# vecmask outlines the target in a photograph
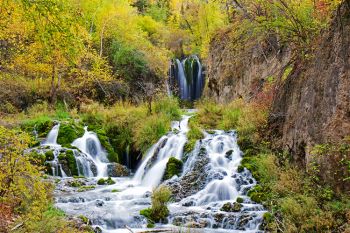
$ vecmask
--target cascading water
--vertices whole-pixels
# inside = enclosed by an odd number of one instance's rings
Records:
[[[57,146],[58,144],[57,145],[57,140],[60,124],[58,124],[54,126],[49,133],[46,139],[41,143],[42,145],[51,146]]]
[[[182,198],[178,202],[170,204],[171,222],[178,225],[215,228],[220,228],[243,231],[250,231],[257,232],[262,221],[263,215],[266,212],[261,205],[254,203],[245,195],[256,183],[248,170],[240,173],[236,172],[242,158],[240,149],[237,144],[235,132],[226,132],[218,130],[211,134],[206,134],[206,137],[196,144],[196,148],[184,165],[184,172],[180,178],[168,181],[168,186],[177,188],[178,193],[175,192],[175,196]],[[241,204],[235,204],[240,206],[240,210],[235,212],[227,212],[221,211],[221,207],[226,203],[234,203],[238,197],[245,201]],[[183,188],[198,185],[192,193]],[[206,165],[201,162],[206,160]],[[190,182],[195,178],[195,183]],[[200,175],[204,172],[205,176]]]
[[[108,160],[106,156],[106,153],[102,147],[100,142],[96,134],[87,130],[87,127],[84,128],[85,132],[84,135],[80,138],[76,139],[72,144],[72,146],[74,146],[81,150],[81,151],[87,155],[88,159],[93,161],[96,166],[97,170],[97,176],[100,177],[106,177],[107,175],[107,166]],[[82,167],[83,171],[84,171],[91,170],[88,172],[89,176],[92,174],[91,169],[88,169],[88,161],[87,161],[83,159],[79,159],[77,160],[78,164],[78,167]]]
[[[173,123],[172,127],[172,131],[176,131],[178,133],[171,133],[166,136],[163,136],[148,152],[145,159],[142,163],[140,167],[137,171],[134,177],[134,181],[140,183],[141,185],[154,188],[159,185],[160,182],[163,177],[166,165],[170,157],[174,157],[178,159],[181,159],[183,152],[183,148],[187,140],[186,134],[188,131],[188,124],[189,116],[184,116],[182,121]],[[146,168],[152,165],[149,169]]]
[[[196,55],[193,55],[181,61],[179,59],[175,59],[172,63],[169,70],[169,82],[168,87],[169,85],[170,94],[178,95],[181,99],[191,101],[198,99],[201,97],[204,86],[204,81],[205,83],[204,76],[202,70],[202,66],[199,59]]]
[[[90,177],[104,177],[108,176],[108,166],[114,164],[110,164],[106,156],[106,153],[102,147],[100,142],[96,134],[87,130],[86,126],[84,135],[80,138],[76,139],[71,145],[77,148],[62,148],[61,145],[57,144],[57,140],[59,131],[60,124],[56,124],[49,133],[47,137],[41,144],[43,148],[41,152],[45,154],[48,151],[52,151],[53,155],[53,159],[46,162],[50,165],[52,176],[68,177],[72,175],[70,169],[67,165],[67,161],[62,163],[60,159],[60,155],[64,155],[61,159],[66,159],[65,156],[68,152],[71,153],[75,160],[78,173],[79,176]]]
[[[257,183],[247,169],[238,174],[237,169],[242,157],[236,141],[236,136],[234,132],[216,131],[212,134],[206,134],[205,138],[197,142],[195,149],[189,154],[183,168],[183,174],[179,177],[175,176],[163,183],[171,188],[176,202],[169,204],[170,215],[169,224],[156,226],[163,228],[172,228],[178,226],[201,228],[206,229],[198,232],[221,232],[225,229],[230,232],[257,232],[262,221],[262,216],[265,211],[261,205],[252,202],[245,194]],[[115,178],[116,184],[107,186],[101,186],[93,190],[81,193],[73,191],[68,195],[66,185],[63,184],[62,193],[58,191],[56,205],[70,215],[83,215],[89,218],[94,226],[99,228],[104,232],[130,232],[124,229],[126,225],[134,229],[141,229],[146,227],[146,219],[139,214],[139,210],[150,207],[151,202],[150,198],[152,189],[161,183],[168,159],[172,156],[183,160],[183,148],[187,140],[188,124],[189,116],[184,116],[181,122],[172,122],[172,131],[165,135],[154,145],[150,149],[133,177]],[[226,212],[221,209],[224,203],[234,203],[239,196],[243,201],[238,212]],[[97,154],[83,148],[91,148],[82,142],[73,143],[92,156]],[[82,138],[86,139],[92,137],[87,130]]]

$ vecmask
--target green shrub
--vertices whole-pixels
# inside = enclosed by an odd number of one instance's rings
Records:
[[[214,102],[207,100],[203,100],[197,103],[196,104],[196,108],[199,109],[196,116],[198,120],[199,125],[201,125],[203,129],[218,129],[218,126],[222,120],[223,116],[223,113],[222,106]]]
[[[164,177],[164,179],[169,179],[173,177],[175,175],[179,176],[181,174],[182,170],[183,163],[182,161],[177,159],[174,157],[170,157],[167,163],[165,172]]]
[[[45,155],[46,161],[50,161],[54,160],[54,154],[52,150],[49,150],[45,152]]]
[[[151,197],[152,201],[152,205],[151,208],[144,209],[140,211],[140,214],[146,217],[148,221],[149,224],[152,224],[156,222],[160,222],[164,221],[169,214],[169,211],[167,207],[167,203],[170,201],[171,193],[170,189],[168,187],[164,186],[159,186],[157,189],[153,190],[152,196]]]
[[[28,154],[28,156],[30,161],[33,165],[42,166],[43,166],[46,160],[45,155],[41,153],[36,152],[38,151],[33,151]]]
[[[39,116],[39,117],[32,119],[26,120],[21,123],[21,128],[27,132],[32,133],[35,129],[38,134],[38,138],[39,137],[43,138],[47,136],[49,132],[52,128],[54,125],[54,121],[48,116]]]
[[[154,104],[154,111],[158,114],[163,114],[169,117],[170,119],[175,120],[180,120],[181,116],[181,112],[178,100],[173,97],[163,97],[157,99]]]

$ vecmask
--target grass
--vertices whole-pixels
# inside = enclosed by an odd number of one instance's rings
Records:
[[[113,162],[120,162],[122,154],[130,150],[136,153],[148,151],[146,150],[170,130],[170,123],[174,120],[179,120],[182,113],[177,99],[166,97],[156,97],[152,105],[152,114],[149,114],[148,109],[146,104],[134,105],[127,102],[118,102],[111,106],[105,106],[98,103],[94,102],[88,104],[82,103],[79,114],[76,109],[70,109],[62,103],[58,103],[55,108],[50,107],[46,102],[38,103],[29,108],[26,112],[18,113],[10,118],[2,118],[0,124],[11,124],[20,125],[23,130],[32,133],[35,128],[40,138],[46,137],[48,133],[52,128],[55,121],[59,121],[61,124],[58,138],[58,142],[65,147],[71,147],[70,144],[75,139],[82,136],[83,132],[83,126],[88,125],[88,129],[97,133],[103,147],[107,150],[109,160]],[[12,121],[14,117],[18,120],[16,122]]]
[[[266,222],[265,230],[273,232],[281,229],[285,232],[326,232],[343,227],[350,231],[350,225],[340,226],[348,221],[347,217],[350,213],[350,201],[349,196],[343,195],[336,195],[328,186],[321,186],[314,182],[311,176],[304,171],[293,165],[287,159],[280,157],[272,152],[268,153],[260,153],[246,157],[242,160],[242,165],[250,170],[259,183],[257,186],[248,192],[248,196],[254,201],[262,204],[270,210],[270,215],[264,217]],[[262,150],[266,151],[266,147]]]
[[[184,151],[187,153],[191,152],[194,148],[197,141],[205,137],[198,123],[197,117],[195,116],[193,116],[189,121],[189,127],[190,129],[188,133],[187,134],[187,142],[185,145]]]

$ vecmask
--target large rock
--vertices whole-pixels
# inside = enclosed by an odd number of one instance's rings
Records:
[[[111,163],[107,165],[107,172],[108,176],[113,177],[122,177],[127,176],[129,175],[129,171],[127,167],[122,165],[118,163]]]
[[[324,31],[318,40],[316,50],[310,55],[308,60],[304,59],[296,63],[293,70],[286,80],[280,88],[274,101],[272,111],[270,115],[269,124],[271,130],[272,142],[277,142],[275,146],[289,151],[300,165],[306,166],[311,162],[310,149],[316,144],[320,144],[338,142],[350,134],[350,15],[350,1],[346,0],[339,8],[328,30]],[[329,183],[334,184],[340,189],[350,190],[350,181],[343,182],[345,174],[336,172],[334,166],[340,163],[340,157],[333,156],[329,156],[321,162],[321,169],[323,178]]]
[[[194,194],[203,189],[208,182],[207,176],[208,172],[207,166],[209,162],[209,158],[205,149],[206,148],[201,148],[199,152],[196,156],[195,164],[194,162],[192,169],[181,177],[176,179],[170,179],[164,183],[171,189],[173,196],[176,201],[179,201],[184,198]]]

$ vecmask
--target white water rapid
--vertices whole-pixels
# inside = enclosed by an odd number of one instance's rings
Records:
[[[87,155],[88,159],[93,161],[96,166],[97,172],[97,176],[100,177],[106,177],[107,175],[107,165],[108,161],[105,150],[103,149],[99,140],[96,134],[87,130],[87,127],[84,128],[85,132],[84,135],[80,138],[76,139],[72,144],[72,146],[76,146],[79,150]],[[88,164],[86,164],[85,160],[79,159],[79,157],[77,161],[78,163],[78,170],[81,166],[84,172],[83,173],[85,175],[87,171],[91,177],[91,169],[88,168]]]
[[[172,122],[172,133],[162,137],[147,153],[145,158],[136,173],[133,180],[143,186],[154,188],[159,185],[163,177],[166,165],[170,157],[174,157],[178,159],[182,159],[183,149],[185,144],[187,140],[186,134],[189,130],[188,125],[189,116],[184,116],[180,122]]]
[[[41,143],[42,145],[49,146],[58,146],[57,141],[58,134],[59,130],[60,124],[58,124],[54,126],[48,134],[47,138]]]
[[[188,124],[189,116],[183,116],[181,122],[172,122],[172,131],[165,135],[154,145],[150,148],[141,164],[133,177],[113,178],[116,184],[98,186],[93,190],[81,192],[77,192],[76,188],[70,188],[64,180],[57,184],[56,195],[56,206],[64,210],[67,214],[76,216],[83,215],[89,218],[93,226],[106,233],[127,232],[126,225],[136,232],[146,228],[147,222],[145,218],[139,214],[140,210],[151,207],[151,191],[162,182],[168,159],[172,156],[185,161],[181,177],[175,176],[169,180],[163,182],[173,190],[174,201],[168,205],[170,212],[167,224],[157,224],[156,228],[176,228],[176,232],[188,232],[187,227],[200,228],[194,232],[259,232],[259,226],[262,221],[262,216],[265,212],[262,206],[251,201],[246,195],[248,190],[256,184],[249,171],[237,172],[242,156],[236,141],[236,132],[213,131],[205,134],[205,138],[197,142],[195,149],[189,154],[184,155],[183,150],[184,146],[187,141]],[[74,141],[74,145],[87,154],[96,162],[99,157],[99,152],[104,153],[100,145],[95,140],[96,135],[86,130],[83,137]],[[226,212],[221,209],[225,203],[234,203],[239,196],[243,200],[238,211]],[[96,178],[86,178],[82,180],[87,185],[96,185]],[[105,167],[97,165],[98,169],[98,174],[102,175]]]

